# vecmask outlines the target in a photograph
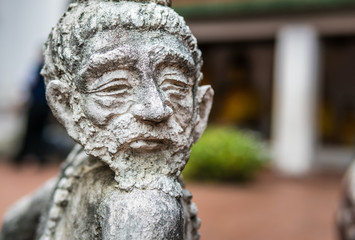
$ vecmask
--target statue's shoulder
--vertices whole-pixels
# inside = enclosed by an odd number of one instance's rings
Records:
[[[115,185],[114,174],[110,168],[96,159],[88,156],[80,149],[72,151],[76,154],[71,154],[63,165],[60,176],[57,182],[51,198],[50,205],[47,214],[44,216],[36,239],[101,239],[101,228],[99,224],[97,209],[101,202],[109,192],[115,189]]]

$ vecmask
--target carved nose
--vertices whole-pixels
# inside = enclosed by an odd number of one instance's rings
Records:
[[[153,91],[151,90],[145,93],[144,92],[143,100],[142,102],[135,105],[133,111],[134,117],[142,121],[147,121],[159,123],[160,122],[168,120],[172,113],[173,112],[171,108],[164,103],[159,94],[157,90]]]

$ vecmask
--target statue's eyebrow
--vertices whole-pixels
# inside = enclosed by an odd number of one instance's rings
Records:
[[[102,53],[96,53],[91,56],[88,61],[87,66],[85,69],[87,72],[94,73],[100,73],[110,71],[118,68],[116,67],[118,66],[124,68],[129,67],[135,64],[138,61],[134,58],[132,58],[132,55],[129,49],[125,48],[117,48],[110,51]]]
[[[194,62],[192,57],[190,53],[184,54],[184,53],[165,46],[157,46],[150,50],[149,53],[150,58],[152,58],[155,66],[158,66],[164,63],[169,64],[181,65],[185,68],[183,70],[187,72],[187,73],[191,73],[195,71],[195,67]]]
[[[131,69],[136,64],[137,60],[132,57],[131,50],[128,48],[117,48],[112,50],[104,52],[95,53],[91,55],[88,61],[84,67],[79,71],[75,80],[78,87],[82,92],[86,92],[88,90],[88,86],[89,82],[88,79],[96,79],[100,77],[107,72],[113,71],[119,68],[124,69]]]

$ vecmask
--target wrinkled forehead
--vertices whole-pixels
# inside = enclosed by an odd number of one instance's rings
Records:
[[[191,53],[187,45],[176,36],[160,31],[150,31],[126,30],[119,28],[115,30],[110,30],[98,33],[85,44],[82,64],[81,66],[83,67],[89,64],[93,65],[106,62],[110,62],[121,59],[132,60],[143,56],[151,58],[153,60],[158,60],[158,58],[177,58],[186,63],[188,68],[194,68],[195,64]]]

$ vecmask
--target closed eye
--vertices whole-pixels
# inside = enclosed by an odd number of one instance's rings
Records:
[[[167,78],[165,79],[164,79],[161,85],[161,90],[163,91],[170,96],[175,98],[178,99],[183,99],[187,96],[188,96],[191,89],[192,89],[192,85],[189,84],[183,81],[171,78]]]
[[[163,80],[162,85],[161,83],[162,88],[173,88],[188,89],[191,85],[181,80],[179,80],[172,78],[167,78]]]
[[[102,85],[91,92],[91,93],[95,93],[97,95],[119,95],[128,92],[126,91],[132,87],[128,84],[127,79],[113,79],[113,80],[106,84]]]

